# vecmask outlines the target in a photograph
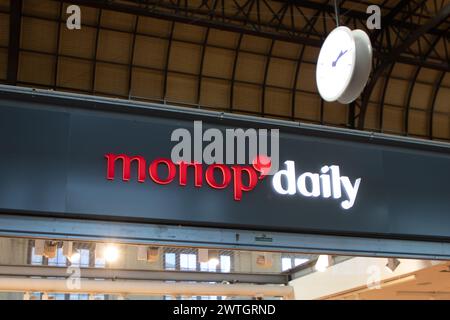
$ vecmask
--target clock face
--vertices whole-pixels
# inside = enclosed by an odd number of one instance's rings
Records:
[[[326,39],[321,49],[317,63],[316,74],[316,80],[319,92],[322,98],[327,101],[336,101],[342,94],[348,86],[351,80],[355,67],[355,42],[350,29],[346,27],[338,27],[331,32]]]

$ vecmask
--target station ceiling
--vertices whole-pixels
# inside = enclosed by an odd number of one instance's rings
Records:
[[[340,0],[340,24],[366,30],[371,38],[374,49],[374,59],[372,75],[362,97],[350,105],[323,102],[318,93],[315,82],[315,65],[323,38],[336,26],[333,0],[297,0],[285,1],[263,0],[201,0],[169,1],[77,0],[69,1],[39,0],[0,0],[0,83],[162,103],[336,126],[446,141],[450,141],[450,17],[450,0],[374,0],[368,1]],[[72,4],[81,5],[81,30],[69,30],[66,26],[66,7]],[[365,10],[374,3],[381,8],[381,30],[367,30],[366,21],[369,15]]]

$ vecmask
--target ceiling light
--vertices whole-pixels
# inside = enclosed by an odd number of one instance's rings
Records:
[[[332,256],[328,255],[319,255],[319,256],[315,265],[315,270],[319,272],[325,272],[329,266],[330,266],[333,264],[333,260]]]
[[[80,258],[81,257],[79,252],[80,251],[76,250],[68,257],[67,257],[71,263],[75,261],[78,261]]]
[[[119,251],[117,247],[115,245],[109,244],[104,249],[104,257],[107,262],[114,262],[118,259],[119,255]]]
[[[394,272],[400,264],[401,263],[399,259],[393,258],[388,258],[387,265],[386,263],[386,267],[390,272]]]
[[[70,262],[72,262],[79,259],[80,258],[80,254],[77,250],[73,250],[73,242],[69,241],[64,241],[62,246],[63,254]]]
[[[208,251],[208,255],[209,259],[208,262],[210,266],[215,267],[219,264],[219,254],[218,250],[210,250]]]
[[[105,259],[104,254],[105,250],[105,246],[106,247],[104,243],[96,243],[95,248],[95,259],[97,260],[101,260]]]

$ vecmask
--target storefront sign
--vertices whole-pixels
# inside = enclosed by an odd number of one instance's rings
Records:
[[[232,182],[233,188],[234,200],[241,201],[243,192],[253,191],[259,180],[263,179],[270,170],[270,161],[266,161],[269,165],[262,168],[258,156],[253,162],[253,166],[249,166],[217,164],[206,165],[205,171],[202,164],[195,162],[187,162],[181,161],[176,164],[170,159],[164,158],[155,159],[149,165],[143,156],[130,156],[123,154],[105,154],[107,170],[106,179],[115,180],[116,162],[120,162],[122,166],[122,181],[129,181],[131,176],[131,163],[136,161],[137,173],[137,181],[141,183],[146,181],[148,171],[149,177],[154,183],[162,185],[172,183],[178,175],[178,182],[180,186],[187,186],[187,169],[192,168],[194,175],[194,187],[203,187],[203,176],[208,186],[214,189],[226,189]],[[298,189],[299,194],[305,197],[315,197],[341,199],[344,192],[347,199],[341,202],[341,207],[348,210],[354,205],[361,180],[360,177],[352,184],[348,176],[340,176],[340,167],[335,165],[321,167],[321,174],[317,173],[305,172],[300,175],[297,180],[295,176],[295,161],[285,161],[286,169],[276,172],[272,178],[272,182],[275,192],[284,195],[295,195]],[[162,166],[167,173],[163,178],[157,169]],[[243,183],[244,177],[249,182]]]
[[[290,123],[237,116],[227,118],[221,114],[150,105],[143,105],[86,97],[55,98],[49,93],[44,100],[38,93],[3,96],[0,91],[0,212],[75,218],[260,230],[407,239],[450,240],[450,148],[446,145],[427,148],[420,142],[397,141],[388,137],[374,138],[349,132],[334,131],[330,129]],[[179,141],[171,141],[172,133],[180,127],[194,133],[194,120],[202,120],[205,131],[214,128],[226,136],[226,129],[267,128],[269,142],[271,129],[279,129],[279,168],[272,173],[259,162],[214,164],[176,161],[172,160],[172,149]]]

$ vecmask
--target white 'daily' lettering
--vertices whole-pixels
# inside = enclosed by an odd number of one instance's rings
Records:
[[[340,167],[335,165],[329,166],[323,166],[319,173],[304,172],[296,180],[295,165],[294,161],[284,161],[286,169],[278,171],[273,177],[272,182],[274,188],[277,193],[284,195],[294,195],[297,191],[302,195],[306,197],[319,197],[328,198],[332,196],[335,199],[342,199],[342,189],[347,198],[341,202],[341,207],[346,210],[351,208],[355,202],[359,187],[361,182],[361,178],[356,179],[353,185],[348,177],[340,175]],[[281,182],[283,177],[285,177],[285,183]]]

